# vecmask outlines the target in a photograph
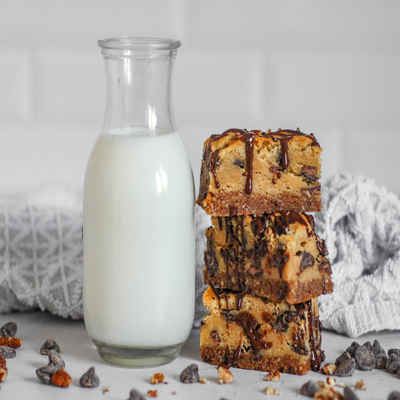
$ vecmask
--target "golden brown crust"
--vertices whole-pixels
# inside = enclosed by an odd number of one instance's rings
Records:
[[[320,348],[321,340],[321,327],[318,317],[318,307],[316,299],[297,305],[290,305],[285,302],[276,302],[246,294],[242,295],[227,291],[215,293],[210,288],[204,293],[203,302],[210,312],[202,320],[200,342],[200,353],[203,361],[216,365],[223,364],[241,368],[258,370],[287,372],[295,374],[305,374],[312,368],[317,371],[323,359],[323,353]]]
[[[332,292],[333,288],[331,277],[331,270],[324,243],[314,232],[312,216],[293,212],[287,212],[254,216],[249,215],[234,217],[212,217],[213,227],[208,228],[206,232],[207,240],[207,247],[205,251],[205,260],[204,279],[205,283],[219,288],[242,292],[247,291],[251,294],[277,301],[284,300],[291,304],[304,302],[323,294]]]

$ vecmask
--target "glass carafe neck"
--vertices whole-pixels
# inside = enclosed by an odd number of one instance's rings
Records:
[[[103,132],[124,131],[141,128],[150,134],[156,134],[167,131],[176,131],[172,102],[172,71],[174,61],[180,42],[174,40],[150,38],[115,38],[99,41],[105,63],[107,82],[107,99],[105,117],[103,127]]]

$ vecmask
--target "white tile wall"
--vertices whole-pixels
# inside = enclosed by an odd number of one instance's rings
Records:
[[[396,177],[400,166],[400,81],[400,3],[396,0],[375,1],[263,0],[199,0],[191,2],[183,0],[121,0],[117,2],[109,0],[1,0],[0,12],[0,192],[23,191],[46,180],[60,180],[78,188],[82,186],[85,166],[93,143],[102,123],[105,103],[105,80],[103,63],[97,39],[115,36],[156,36],[178,38],[183,42],[176,61],[174,80],[174,106],[177,125],[192,162],[197,186],[203,141],[211,134],[233,127],[253,129],[300,128],[306,132],[314,132],[324,148],[323,157],[324,181],[336,171],[343,170],[372,177],[400,194],[400,180]]]

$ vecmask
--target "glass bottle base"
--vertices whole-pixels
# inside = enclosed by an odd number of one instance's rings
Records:
[[[93,340],[99,354],[104,361],[114,366],[129,368],[149,368],[164,365],[170,363],[177,358],[184,343],[165,347],[155,348],[141,348],[117,346],[110,345]]]

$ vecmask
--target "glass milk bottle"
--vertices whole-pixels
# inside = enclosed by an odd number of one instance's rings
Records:
[[[84,194],[84,226],[83,230],[84,260],[84,316],[86,328],[101,357],[110,364],[136,368],[156,366],[170,362],[177,357],[191,330],[194,314],[195,271],[194,262],[194,186],[190,162],[176,130],[171,101],[171,77],[173,64],[180,42],[166,39],[122,37],[98,41],[105,61],[107,80],[107,104],[103,128],[96,141],[86,171]]]

